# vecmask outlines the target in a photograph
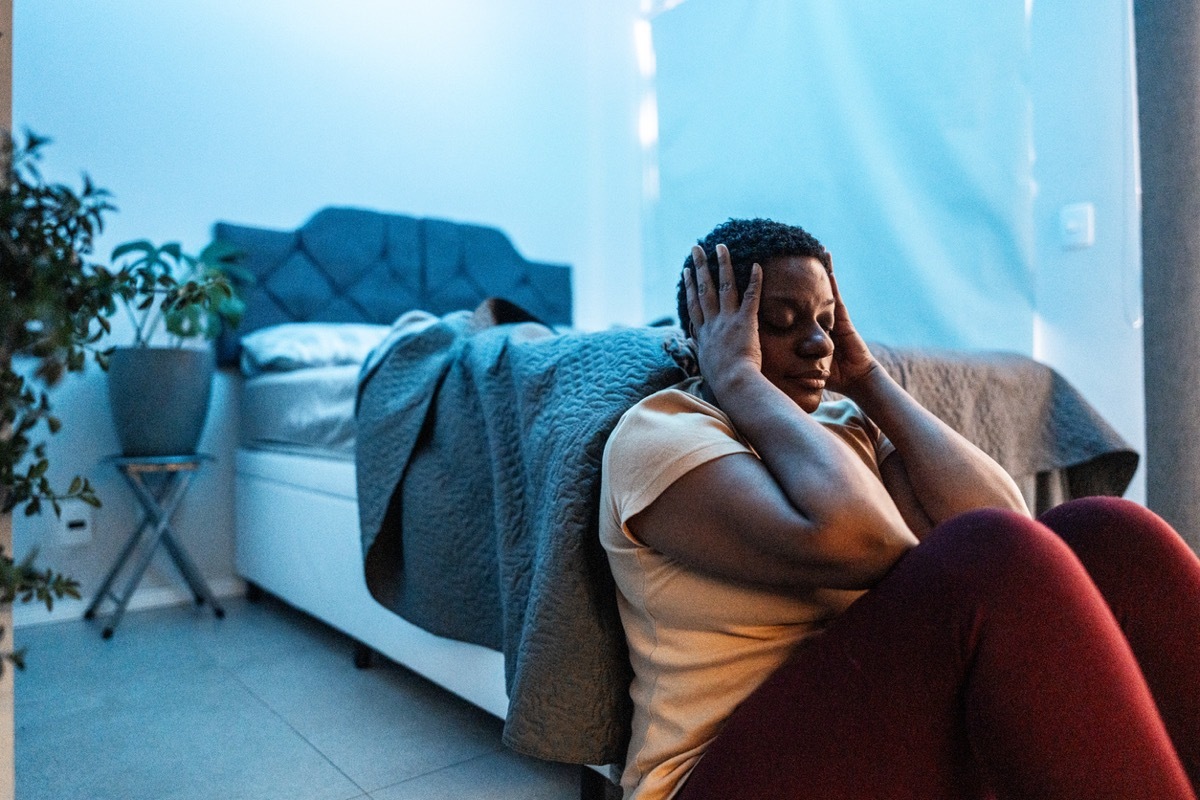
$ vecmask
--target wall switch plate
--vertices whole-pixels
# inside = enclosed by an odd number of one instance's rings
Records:
[[[1064,249],[1081,249],[1093,246],[1095,239],[1095,214],[1094,205],[1089,202],[1065,205],[1060,209],[1060,239]]]
[[[87,545],[91,542],[94,521],[93,512],[93,507],[78,499],[69,499],[61,502],[61,516],[56,519],[55,544],[66,547]]]

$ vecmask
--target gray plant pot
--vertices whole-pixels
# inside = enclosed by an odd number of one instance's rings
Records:
[[[215,362],[212,348],[190,349],[143,347],[116,348],[111,356],[108,373],[108,389],[113,418],[122,453],[126,456],[162,456],[195,454],[204,426],[210,401]]]

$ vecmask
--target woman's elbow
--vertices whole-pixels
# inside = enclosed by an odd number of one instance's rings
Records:
[[[832,557],[828,564],[828,575],[824,582],[828,589],[870,589],[885,576],[906,552],[917,545],[918,540],[899,519],[869,517],[865,519],[847,520],[829,530],[828,536],[832,541],[829,550]]]

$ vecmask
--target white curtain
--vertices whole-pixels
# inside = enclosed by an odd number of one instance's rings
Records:
[[[728,217],[765,216],[804,226],[830,249],[852,314],[867,337],[894,344],[999,349],[1031,353],[1034,309],[1032,137],[1028,77],[1030,61],[1030,17],[1025,3],[949,3],[933,0],[881,3],[869,0],[691,0],[653,19],[657,65],[659,198],[650,215],[646,287],[648,312],[671,313],[677,275],[691,243]]]

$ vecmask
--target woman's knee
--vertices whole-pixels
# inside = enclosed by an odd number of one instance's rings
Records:
[[[923,544],[963,554],[963,558],[992,566],[1011,560],[1022,560],[1032,552],[1056,552],[1060,544],[1044,525],[1024,515],[1004,509],[980,509],[960,514],[935,527]]]
[[[1055,507],[1043,513],[1038,519],[1069,543],[1086,543],[1106,541],[1106,546],[1115,546],[1135,552],[1144,551],[1146,546],[1169,546],[1181,542],[1179,535],[1160,517],[1141,505],[1122,498],[1105,496],[1094,496],[1075,499]]]
[[[944,572],[955,580],[976,587],[994,586],[1000,592],[1022,591],[1050,581],[1057,582],[1063,573],[1082,574],[1082,567],[1066,545],[1044,525],[1021,514],[1001,509],[982,509],[961,514],[937,526],[921,544],[905,558],[918,557],[932,562],[934,569]]]
[[[1194,558],[1179,534],[1160,517],[1142,505],[1117,497],[1086,497],[1067,502],[1044,513],[1039,519],[1069,544],[1081,558],[1106,556],[1120,563],[1127,569],[1139,562],[1157,570],[1165,559]]]
[[[1114,497],[1088,497],[1067,502],[1044,513],[1039,519],[1067,543],[1112,603],[1119,587],[1133,587],[1138,592],[1174,578],[1195,583],[1200,572],[1200,563],[1177,532],[1160,517],[1140,504]]]

